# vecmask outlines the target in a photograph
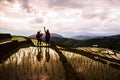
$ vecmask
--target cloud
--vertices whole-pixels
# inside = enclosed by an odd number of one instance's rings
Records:
[[[93,7],[96,6],[105,7],[106,5],[109,6],[107,5],[112,6],[119,6],[120,4],[120,0],[45,0],[50,7],[62,7],[75,8],[81,8],[93,6]]]
[[[71,33],[79,33],[83,34],[88,33],[101,33],[99,34],[108,33],[119,33],[120,27],[120,0],[0,0],[0,29],[7,31],[5,30],[24,32],[23,29],[23,28],[30,33],[31,31],[34,32],[39,28],[44,28],[40,26],[46,26],[51,32],[64,33],[68,32]]]
[[[86,4],[85,0],[75,0],[77,1],[71,0],[46,0],[49,6],[52,7],[65,7],[76,8],[80,7],[80,8],[85,6],[85,2]]]
[[[14,0],[7,0],[8,2],[13,3],[16,1]]]

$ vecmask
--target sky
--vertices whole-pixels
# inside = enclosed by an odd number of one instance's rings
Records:
[[[120,0],[0,0],[0,33],[10,33],[13,35],[21,35],[28,36],[34,34],[38,31],[41,30],[43,33],[44,31],[43,27],[45,26],[47,30],[48,29],[49,29],[51,33],[56,33],[60,34],[64,36],[85,35],[109,35],[120,34]]]

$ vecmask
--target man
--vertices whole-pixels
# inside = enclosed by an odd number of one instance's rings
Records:
[[[50,38],[50,34],[48,29],[47,32],[44,26],[45,36],[46,45],[48,43],[49,43]]]

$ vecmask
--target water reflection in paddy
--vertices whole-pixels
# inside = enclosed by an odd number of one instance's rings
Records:
[[[14,54],[4,62],[5,63],[0,64],[0,79],[3,80],[65,80],[64,71],[64,69],[61,62],[59,61],[59,57],[57,53],[54,50],[46,48],[46,47],[31,47],[27,48],[23,48],[19,50],[19,51]]]

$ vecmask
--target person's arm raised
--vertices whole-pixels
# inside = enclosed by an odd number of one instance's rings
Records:
[[[44,26],[44,28],[45,33],[46,31]]]

